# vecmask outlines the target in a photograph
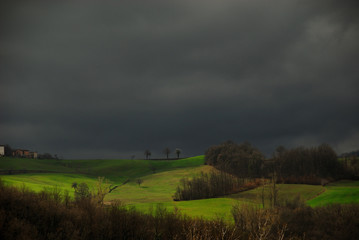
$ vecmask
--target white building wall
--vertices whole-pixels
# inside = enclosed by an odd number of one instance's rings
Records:
[[[0,146],[0,156],[4,156],[5,154],[5,147],[4,146]]]

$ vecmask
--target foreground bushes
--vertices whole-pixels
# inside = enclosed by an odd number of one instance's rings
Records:
[[[249,206],[243,207],[234,206],[232,211],[235,221],[235,225],[242,239],[311,239],[319,240],[323,239],[344,240],[342,239],[351,240],[358,239],[359,233],[359,205],[333,205],[314,209],[306,206],[292,205],[290,202],[287,206],[273,209],[259,209]]]
[[[90,239],[88,240],[105,239],[222,239],[235,239],[236,231],[233,226],[225,224],[223,220],[207,221],[200,219],[192,219],[182,215],[178,211],[170,212],[161,207],[157,207],[152,214],[145,214],[138,212],[133,209],[129,209],[119,203],[115,203],[110,206],[103,207],[91,198],[84,198],[72,202],[67,194],[62,194],[56,190],[49,192],[34,193],[24,189],[17,189],[13,187],[6,187],[0,180],[0,239],[70,239],[74,240],[79,239]]]
[[[210,221],[199,219],[191,219],[180,214],[176,211],[171,213],[160,207],[155,210],[153,214],[146,215],[126,208],[117,202],[109,207],[102,207],[89,199],[82,199],[74,202],[70,200],[67,194],[62,194],[56,190],[49,192],[34,193],[27,190],[4,186],[0,180],[0,239],[120,239],[246,239],[355,239],[359,234],[359,205],[337,205],[313,209],[298,203],[291,203],[279,208],[262,210],[248,206],[242,207],[237,206],[233,207],[234,223],[230,224],[220,219]]]

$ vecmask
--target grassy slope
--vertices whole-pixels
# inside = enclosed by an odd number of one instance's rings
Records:
[[[24,184],[31,189],[39,191],[47,187],[56,186],[63,190],[68,190],[72,195],[71,183],[76,182],[85,182],[94,187],[97,176],[106,176],[113,184],[121,184],[125,179],[130,179],[129,183],[118,188],[106,197],[105,201],[119,199],[130,206],[135,206],[138,210],[147,211],[156,204],[162,204],[170,210],[177,208],[184,213],[190,216],[201,216],[205,218],[212,218],[220,216],[230,220],[230,210],[234,204],[260,204],[260,188],[220,198],[189,201],[174,202],[171,197],[174,193],[179,180],[184,177],[191,177],[200,172],[212,170],[210,166],[203,165],[204,160],[202,156],[173,161],[159,160],[154,161],[142,160],[52,160],[0,158],[0,169],[18,169],[54,171],[59,173],[38,173],[15,175],[4,175],[0,177],[8,183],[20,186]],[[308,200],[309,205],[314,206],[336,202],[342,203],[355,201],[359,202],[359,182],[341,182],[329,185],[325,188],[326,192],[316,198],[324,190],[322,186],[279,184],[279,199],[292,198],[299,193],[303,199]],[[144,181],[140,188],[134,181],[141,177]]]
[[[36,191],[40,191],[47,187],[49,188],[55,186],[63,190],[67,190],[72,194],[71,184],[74,182],[85,182],[94,187],[97,176],[105,176],[115,184],[120,184],[126,179],[132,179],[129,183],[117,189],[107,196],[106,201],[118,199],[131,206],[135,206],[138,210],[147,211],[156,204],[161,203],[171,211],[176,207],[188,215],[193,216],[202,216],[206,218],[212,218],[218,215],[226,217],[230,212],[231,207],[237,201],[233,199],[223,198],[178,202],[174,202],[171,197],[174,193],[179,180],[184,177],[191,177],[203,171],[205,172],[210,171],[212,167],[203,165],[204,161],[203,156],[199,156],[175,161],[158,160],[154,161],[138,160],[47,160],[19,159],[9,159],[0,162],[0,168],[5,169],[49,170],[56,171],[59,169],[65,173],[58,173],[46,174],[42,173],[34,174],[5,175],[0,176],[5,182],[19,186],[24,185]],[[144,181],[140,188],[135,182],[135,178],[142,178]],[[153,166],[155,167],[157,173],[153,173]]]
[[[202,165],[202,166],[194,167],[183,168],[175,170],[166,171],[149,175],[142,177],[144,182],[139,186],[135,181],[131,181],[125,185],[118,188],[108,196],[108,200],[116,199],[120,199],[126,203],[136,203],[153,202],[157,202],[172,201],[171,197],[174,193],[179,182],[181,178],[186,177],[192,177],[202,171],[207,172],[213,167]]]
[[[157,172],[159,172],[188,167],[194,167],[203,165],[204,161],[204,155],[195,157],[177,160],[158,160],[154,161],[144,160],[58,160],[52,159],[48,160],[42,159],[8,158],[6,157],[0,158],[0,170],[30,170],[47,171],[63,173],[75,173],[85,175],[89,177],[97,178],[99,176],[105,176],[112,181],[119,182],[129,178],[133,178],[142,177],[153,173],[153,168]]]
[[[63,161],[62,160],[58,160],[36,159],[16,158],[0,157],[0,170],[32,170],[58,172],[74,172],[75,170],[65,165]]]
[[[325,187],[326,191],[317,197],[307,202],[309,205],[314,207],[316,206],[320,206],[335,203],[359,203],[359,181],[352,181],[345,180],[337,182],[329,184]]]
[[[144,160],[53,160],[14,158],[0,158],[0,170],[17,170],[50,171],[57,173],[38,173],[11,175],[4,175],[0,176],[5,182],[19,186],[24,184],[32,190],[39,191],[47,187],[51,187],[56,186],[63,190],[67,190],[73,192],[70,185],[74,182],[85,182],[93,187],[98,176],[104,176],[114,184],[120,184],[127,179],[131,179],[129,184],[123,186],[125,191],[127,189],[130,194],[126,194],[126,192],[113,192],[114,196],[109,196],[109,200],[125,195],[129,195],[128,200],[132,197],[136,198],[136,195],[139,195],[138,188],[134,188],[136,178],[145,178],[153,174],[153,169],[158,173],[170,170],[180,170],[182,175],[186,171],[192,172],[197,170],[191,170],[199,166],[203,166],[204,160],[204,156],[195,157],[173,161],[161,160],[152,161]],[[157,186],[163,186],[162,191],[166,189],[166,184],[157,183]],[[156,192],[161,192],[161,188],[150,188]],[[173,178],[172,183],[178,178]],[[166,179],[162,180],[167,183]],[[166,178],[166,173],[163,177]],[[156,183],[151,184],[156,186]]]
[[[294,184],[277,184],[278,194],[278,201],[283,201],[292,199],[299,195],[305,201],[309,200],[313,198],[323,192],[323,187],[316,185]],[[261,204],[261,200],[262,188],[260,187],[255,189],[248,191],[243,192],[229,196],[229,197],[238,199],[239,200],[257,204]],[[265,196],[269,191],[268,187],[265,191]],[[269,204],[268,200],[265,204]]]
[[[71,187],[72,183],[75,182],[79,183],[82,182],[86,182],[90,186],[95,186],[96,180],[97,179],[91,178],[80,174],[60,173],[46,174],[25,174],[0,176],[5,183],[21,187],[25,186],[35,191],[40,191],[49,188],[57,187],[59,189],[64,191],[65,190],[69,191],[70,195],[74,194],[73,193],[73,189]]]

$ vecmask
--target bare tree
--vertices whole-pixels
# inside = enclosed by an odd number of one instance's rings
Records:
[[[97,202],[98,204],[103,205],[104,200],[105,196],[109,193],[110,185],[105,177],[98,177],[98,181],[96,182],[97,194],[96,192]]]
[[[266,183],[264,178],[262,176],[262,183],[261,196],[262,206],[264,210],[265,207],[265,191]]]
[[[136,182],[139,186],[139,188],[142,183],[143,183],[143,179],[140,179],[140,178],[136,180]]]
[[[145,150],[144,155],[145,153],[146,159],[147,161],[151,155],[151,154],[150,150],[146,149],[148,150]]]
[[[269,196],[270,204],[272,208],[276,207],[278,202],[278,187],[276,185],[277,179],[277,175],[275,171],[272,175],[269,191]]]
[[[163,151],[164,155],[165,153],[168,160],[169,158],[169,154],[171,153],[171,149],[170,151],[169,147],[166,147]]]
[[[182,150],[178,148],[176,148],[175,152],[177,156],[178,159],[180,155],[182,151]]]

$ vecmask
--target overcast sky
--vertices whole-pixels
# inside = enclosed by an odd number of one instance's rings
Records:
[[[248,141],[268,155],[280,144],[286,147],[307,146],[329,143],[339,153],[359,149],[359,1],[319,0],[239,0],[87,1],[12,1],[0,3],[0,144],[9,144],[13,147],[47,152],[68,158],[128,158],[132,155],[144,159],[144,150],[150,149],[153,157],[163,157],[162,151],[165,147],[182,149],[184,156],[202,155],[208,147],[230,139],[237,142]]]

